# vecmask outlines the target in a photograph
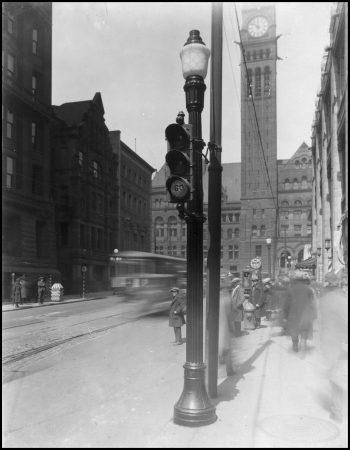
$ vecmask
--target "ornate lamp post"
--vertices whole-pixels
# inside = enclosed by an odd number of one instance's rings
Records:
[[[271,245],[272,239],[270,238],[266,238],[267,247],[268,251],[268,272],[270,278],[271,276]]]
[[[179,425],[192,426],[208,425],[216,421],[215,409],[211,404],[206,389],[204,380],[205,374],[205,365],[203,361],[203,223],[205,219],[203,212],[202,159],[202,150],[204,146],[201,127],[201,114],[204,104],[204,92],[206,88],[203,80],[206,76],[210,50],[206,47],[201,38],[198,30],[192,30],[186,43],[180,53],[183,75],[186,81],[184,87],[186,98],[186,107],[189,114],[189,122],[192,126],[193,134],[192,150],[193,174],[192,180],[193,198],[189,203],[185,216],[187,224],[187,314],[186,337],[186,362],[184,366],[184,386],[182,394],[174,407],[174,422]]]

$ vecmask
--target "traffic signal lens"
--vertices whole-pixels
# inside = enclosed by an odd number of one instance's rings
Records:
[[[170,144],[172,149],[183,149],[187,148],[190,144],[190,138],[188,134],[184,128],[180,125],[176,124],[171,124],[166,128],[165,132],[166,138]]]
[[[190,169],[190,162],[188,156],[184,153],[180,151],[176,150],[170,150],[166,155],[166,161],[168,165],[171,172],[172,173],[176,175],[184,175],[188,173]]]

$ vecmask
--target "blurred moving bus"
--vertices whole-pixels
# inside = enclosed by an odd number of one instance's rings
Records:
[[[170,256],[152,253],[133,251],[120,251],[110,256],[110,285],[114,293],[123,296],[126,301],[134,301],[139,302],[143,309],[150,312],[167,311],[170,309],[171,295],[169,291],[171,287],[176,286],[180,288],[186,288],[186,275],[187,263],[186,259]]]

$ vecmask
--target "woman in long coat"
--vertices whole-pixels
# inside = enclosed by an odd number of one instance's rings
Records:
[[[179,288],[175,287],[170,290],[171,294],[172,292],[173,297],[170,309],[169,316],[169,326],[174,328],[175,338],[174,345],[180,345],[183,343],[181,333],[181,328],[186,322],[184,316],[186,312],[186,299],[184,293],[180,293]]]

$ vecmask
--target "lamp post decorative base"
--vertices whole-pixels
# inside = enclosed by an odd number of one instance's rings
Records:
[[[179,425],[195,427],[200,426],[209,425],[213,423],[217,420],[217,416],[215,413],[215,408],[211,404],[206,390],[204,381],[205,369],[205,364],[199,364],[185,363],[183,367],[185,368],[184,380],[184,389],[178,401],[174,407],[174,423]]]

